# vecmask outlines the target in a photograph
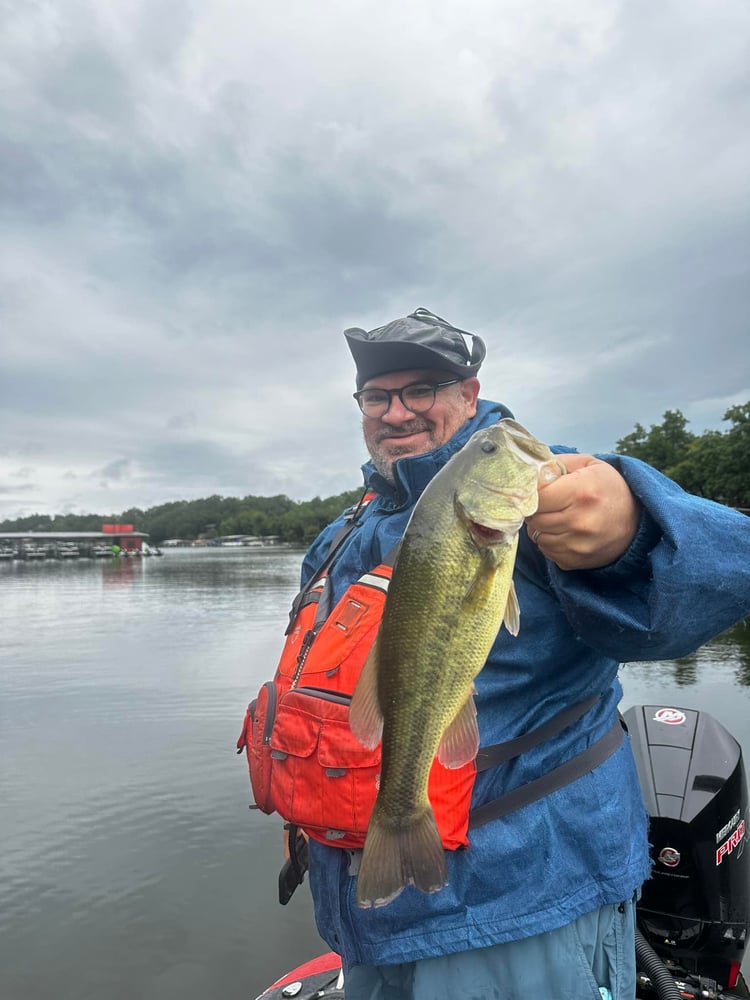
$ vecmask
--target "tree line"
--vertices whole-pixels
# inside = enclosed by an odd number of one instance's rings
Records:
[[[664,413],[662,423],[646,430],[638,422],[633,432],[617,442],[616,453],[637,457],[655,467],[689,492],[735,507],[750,509],[750,402],[729,407],[722,419],[731,424],[727,431],[710,430],[698,436],[687,430],[688,422],[680,410],[669,410]]]
[[[247,535],[304,545],[309,543],[323,527],[360,498],[362,489],[353,489],[325,499],[318,497],[308,501],[295,501],[284,495],[264,497],[250,495],[242,498],[215,496],[190,501],[184,500],[162,504],[145,510],[134,508],[115,514],[69,514],[52,516],[36,514],[0,523],[1,531],[100,531],[102,523],[127,523],[148,534],[152,543],[159,544],[173,538],[189,540],[230,535]],[[750,508],[750,402],[728,408],[723,419],[731,424],[726,431],[707,431],[698,436],[688,431],[686,417],[678,410],[666,410],[661,424],[651,426],[648,431],[638,422],[633,432],[617,441],[615,453],[636,457],[655,467],[690,492],[736,507]]]
[[[267,538],[272,537],[284,542],[306,544],[314,538],[322,527],[359,500],[363,490],[355,489],[324,499],[317,497],[308,501],[295,501],[284,495],[265,497],[251,495],[237,498],[215,495],[191,501],[185,500],[170,502],[146,509],[132,508],[116,514],[69,514],[52,516],[36,514],[0,523],[1,531],[100,531],[103,523],[132,524],[136,530],[146,532],[151,543],[158,545],[168,539],[194,540],[201,538],[209,540],[226,535],[243,535]]]

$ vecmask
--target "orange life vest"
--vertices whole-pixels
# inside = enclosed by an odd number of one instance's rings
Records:
[[[278,812],[286,821],[302,828],[309,836],[329,845],[352,848],[362,847],[378,789],[380,769],[380,748],[366,750],[354,737],[348,725],[348,704],[380,623],[393,567],[390,559],[353,582],[330,613],[320,621],[319,606],[325,590],[326,573],[319,574],[313,585],[302,593],[273,680],[265,683],[254,701],[248,707],[237,747],[246,750],[256,806],[266,813]],[[470,801],[476,770],[473,762],[451,771],[435,761],[429,778],[428,793],[445,848],[454,849],[466,844]]]

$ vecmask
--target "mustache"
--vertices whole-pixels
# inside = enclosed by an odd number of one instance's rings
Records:
[[[378,430],[375,436],[376,443],[391,439],[395,439],[417,433],[429,431],[431,426],[429,422],[424,420],[413,420],[406,423],[402,424],[397,428],[391,428],[385,427]]]

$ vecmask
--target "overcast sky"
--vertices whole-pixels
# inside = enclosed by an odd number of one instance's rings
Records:
[[[747,0],[364,0],[260,2],[256,0],[0,0],[0,222],[0,520],[34,513],[115,512],[185,498],[276,494],[304,500],[357,487],[365,454],[353,392],[353,366],[341,332],[346,326],[374,327],[423,305],[488,341],[481,395],[504,401],[536,436],[589,451],[608,451],[636,425],[660,423],[665,409],[682,409],[694,433],[720,427],[727,406],[750,400],[750,9]]]

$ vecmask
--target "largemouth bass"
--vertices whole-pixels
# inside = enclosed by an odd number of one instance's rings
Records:
[[[472,682],[482,668],[503,622],[512,636],[518,634],[520,614],[512,578],[520,529],[525,519],[537,510],[539,484],[566,471],[547,448],[514,420],[506,419],[475,433],[434,477],[413,510],[397,558],[378,633],[355,690],[350,707],[350,726],[358,741],[373,749],[382,738],[381,776],[377,799],[371,816],[358,875],[357,898],[360,907],[384,906],[410,884],[427,894],[439,890],[447,881],[445,855],[428,795],[428,777],[435,755],[444,766],[454,769],[475,758],[479,744]]]

